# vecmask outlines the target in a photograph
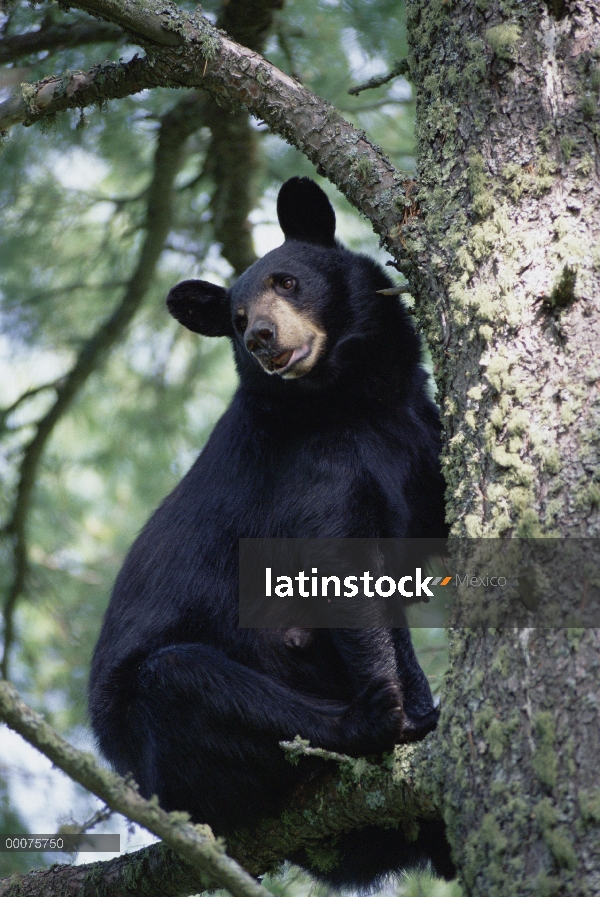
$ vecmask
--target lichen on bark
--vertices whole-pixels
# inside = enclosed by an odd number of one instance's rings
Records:
[[[582,6],[559,22],[536,4],[448,3],[409,4],[413,80],[420,85],[417,119],[421,219],[413,219],[408,246],[421,305],[444,394],[465,400],[448,400],[444,409],[448,441],[444,462],[449,485],[449,511],[456,531],[472,536],[514,534],[529,536],[557,534],[578,525],[587,536],[600,529],[594,472],[598,470],[597,425],[599,411],[597,346],[600,338],[598,262],[600,193],[596,144],[599,116],[588,118],[579,101],[593,82],[599,38],[590,7]],[[522,34],[510,59],[489,45],[490,27]]]
[[[599,419],[600,409],[598,350],[600,343],[600,199],[596,70],[600,44],[600,27],[592,1],[566,5],[558,20],[546,6],[532,2],[412,0],[408,4],[411,76],[417,86],[418,196],[421,212],[405,232],[411,282],[430,342],[442,395],[446,443],[442,462],[448,483],[448,513],[454,534],[468,536],[599,536]],[[587,630],[575,641],[567,630],[461,631],[452,633],[451,664],[444,695],[440,734],[448,747],[441,775],[450,835],[467,895],[593,895],[600,890],[598,829],[589,821],[596,761],[591,742],[600,733],[597,632]]]

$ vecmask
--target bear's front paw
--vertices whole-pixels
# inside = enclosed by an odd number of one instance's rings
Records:
[[[387,678],[378,678],[368,685],[349,707],[344,720],[351,745],[347,750],[353,754],[379,753],[390,750],[401,740],[406,719],[403,708],[402,693],[399,684]]]
[[[406,743],[414,742],[422,740],[427,734],[436,728],[439,718],[440,712],[438,708],[434,708],[427,713],[418,717],[411,714],[406,717],[403,727],[401,742]]]

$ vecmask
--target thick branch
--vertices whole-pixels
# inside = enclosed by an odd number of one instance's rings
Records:
[[[169,848],[160,843],[135,853],[124,854],[112,860],[79,865],[53,865],[49,868],[36,870],[24,875],[14,875],[9,879],[0,879],[0,897],[139,897],[140,893],[147,897],[187,897],[191,894],[215,887],[209,878],[194,869]]]
[[[113,809],[125,815],[161,838],[197,871],[203,888],[212,885],[226,888],[235,897],[270,897],[269,893],[232,859],[224,854],[209,830],[205,833],[188,822],[181,821],[181,814],[169,814],[160,808],[155,800],[147,801],[140,796],[138,790],[119,776],[99,766],[93,755],[75,749],[62,739],[42,718],[24,703],[10,682],[2,681],[0,685],[0,715],[8,725],[33,744],[57,766],[65,771],[73,779],[96,795]]]
[[[351,203],[371,220],[375,229],[392,249],[398,249],[402,229],[398,226],[399,210],[404,210],[403,178],[382,151],[368,140],[365,134],[346,121],[330,104],[322,100],[260,56],[234,42],[200,16],[186,14],[171,3],[159,3],[154,11],[152,0],[144,4],[137,0],[131,0],[126,8],[115,0],[94,0],[93,5],[80,0],[77,5],[133,31],[151,55],[153,70],[163,86],[184,86],[207,89],[218,102],[247,110],[267,123],[272,130],[304,153],[328,179],[338,186]],[[150,18],[157,24],[156,29],[175,34],[182,44],[175,49],[164,45],[159,47],[146,34]],[[78,93],[77,98],[58,98],[46,107],[45,114],[70,106],[82,105],[83,97]],[[41,116],[32,113],[21,118],[29,124]]]
[[[0,42],[0,63],[6,63],[13,62],[23,57],[45,51],[55,51],[80,46],[105,42],[116,43],[123,39],[123,32],[118,26],[108,22],[96,22],[86,19],[71,24],[59,23],[53,23],[43,27],[36,31],[5,37]]]
[[[185,863],[163,845],[154,845],[141,851],[106,862],[77,866],[64,866],[35,872],[0,884],[0,897],[23,897],[43,893],[45,897],[74,897],[93,893],[95,897],[126,897],[139,894],[142,881],[163,897],[179,897],[193,890],[210,888],[223,881],[220,867],[202,865],[207,854],[213,859],[214,845],[189,825],[172,819],[152,802],[143,801],[137,792],[121,778],[97,766],[92,757],[69,746],[36,714],[20,701],[12,685],[0,682],[0,716],[69,775],[91,790],[110,806],[149,828],[187,859]],[[320,847],[343,832],[375,825],[400,826],[407,832],[413,830],[419,819],[439,817],[439,797],[432,792],[426,770],[431,769],[437,740],[433,736],[424,744],[397,749],[395,761],[379,767],[358,759],[342,758],[342,767],[327,778],[312,782],[299,791],[279,819],[266,819],[252,830],[240,831],[228,839],[228,858],[218,853],[217,860],[233,864],[232,856],[254,876],[278,868],[285,858],[297,854],[302,848]],[[190,854],[182,851],[181,844],[190,830],[194,833],[194,845],[200,842],[202,859],[192,870]],[[180,840],[174,843],[173,830]]]
[[[81,0],[73,5],[84,10],[93,16],[114,22],[133,35],[139,36],[143,41],[165,46],[179,46],[185,42],[183,38],[171,24],[171,5],[174,11],[178,11],[174,5],[168,2],[157,4],[155,8],[152,2],[145,5],[135,2],[124,3],[120,0]]]

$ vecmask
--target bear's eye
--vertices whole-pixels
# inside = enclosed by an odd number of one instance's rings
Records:
[[[235,322],[235,326],[238,331],[243,334],[247,328],[248,322],[247,316],[243,314],[237,316]]]
[[[290,290],[294,288],[296,284],[296,279],[290,276],[285,276],[281,281],[281,285],[284,290]]]

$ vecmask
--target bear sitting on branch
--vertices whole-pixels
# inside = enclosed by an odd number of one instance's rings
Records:
[[[390,751],[395,744],[420,739],[435,727],[439,715],[406,628],[282,630],[238,628],[238,539],[243,538],[434,538],[446,536],[438,411],[428,394],[419,338],[401,301],[380,294],[394,285],[375,261],[345,249],[335,240],[335,214],[324,192],[309,178],[292,178],[280,189],[277,211],[286,242],[251,266],[230,289],[191,279],[172,288],[166,303],[173,317],[197,334],[230,338],[241,384],[192,469],[157,510],[132,547],[117,580],[92,663],[89,712],[101,750],[120,774],[132,773],[145,797],[156,794],[165,810],[188,810],[194,822],[207,823],[221,836],[276,813],[321,761],[308,758],[293,766],[278,743],[300,736],[316,747],[356,756]],[[431,862],[445,876],[453,873],[442,823],[423,821],[418,839],[408,842],[400,830],[352,832],[338,840],[339,865],[324,877],[332,883],[367,887],[390,871]]]

